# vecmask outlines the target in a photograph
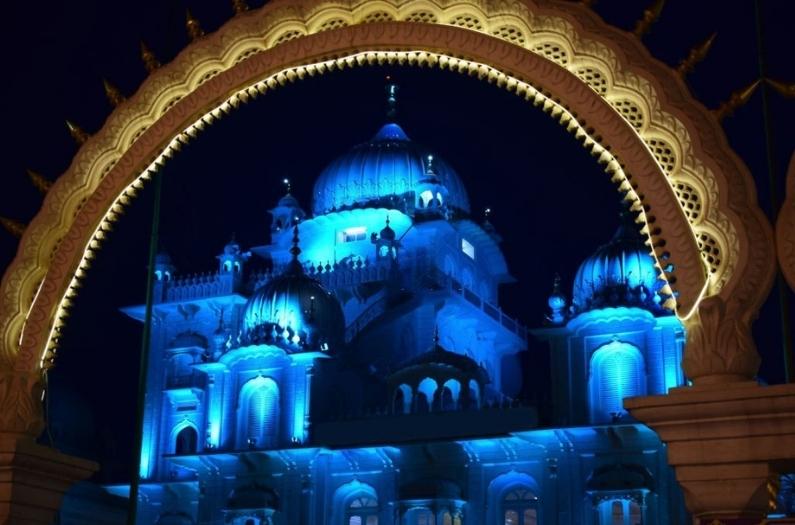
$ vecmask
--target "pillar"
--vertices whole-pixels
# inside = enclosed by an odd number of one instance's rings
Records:
[[[759,360],[750,333],[750,316],[742,315],[741,304],[724,302],[719,296],[702,300],[697,316],[688,321],[688,343],[685,349],[684,367],[686,376],[694,382],[692,386],[672,389],[668,395],[625,399],[625,406],[635,418],[655,430],[668,447],[668,462],[673,468],[684,493],[686,504],[697,524],[747,525],[761,523],[769,509],[769,500],[776,495],[769,484],[779,473],[795,470],[795,384],[762,387],[754,380]]]

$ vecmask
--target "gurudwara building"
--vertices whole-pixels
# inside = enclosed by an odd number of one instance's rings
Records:
[[[391,117],[371,139],[333,161],[315,180],[311,214],[288,191],[271,211],[270,244],[245,250],[233,240],[219,254],[214,274],[182,278],[165,253],[157,257],[154,308],[140,471],[139,524],[328,525],[532,525],[543,524],[648,525],[687,523],[682,498],[658,435],[629,417],[622,407],[622,398],[663,393],[684,383],[680,364],[685,336],[681,323],[667,311],[653,262],[629,216],[607,242],[580,265],[569,295],[558,280],[548,300],[549,314],[546,324],[530,330],[500,310],[498,288],[512,279],[493,226],[472,220],[466,188],[450,164],[414,142]],[[526,350],[530,339],[550,345],[550,381],[554,427],[540,425],[537,409],[514,400],[522,387],[517,354]],[[144,320],[144,305],[125,308],[127,315]],[[127,486],[108,489],[126,496]]]

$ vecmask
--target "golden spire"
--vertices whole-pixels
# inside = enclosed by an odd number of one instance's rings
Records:
[[[205,34],[199,23],[199,21],[191,14],[190,10],[186,10],[186,24],[187,32],[192,42],[200,38]]]
[[[767,78],[766,82],[773,88],[783,96],[787,98],[795,98],[795,83],[786,83]]]
[[[103,78],[103,84],[106,96],[109,101],[113,107],[117,107],[126,100],[126,98],[117,87],[116,87],[107,80]]]
[[[46,194],[52,186],[53,182],[47,179],[40,174],[32,170],[28,169],[27,174],[30,179],[32,183],[42,194]]]
[[[80,145],[84,144],[89,138],[89,134],[84,131],[79,127],[73,123],[66,119],[66,125],[68,129],[70,134],[76,142]]]
[[[246,0],[232,0],[233,8],[236,15],[238,15],[248,11],[249,7]]]
[[[737,91],[733,92],[728,100],[720,105],[717,109],[712,110],[713,113],[719,121],[730,115],[738,108],[746,103],[751,97],[761,81],[759,78],[746,87]]]
[[[2,225],[4,229],[14,236],[20,238],[25,231],[26,225],[18,221],[13,220],[5,217],[0,216],[0,225]]]
[[[637,22],[633,32],[638,38],[642,38],[650,29],[652,25],[656,22],[660,15],[666,0],[655,0],[653,4],[643,11],[643,17]]]
[[[710,49],[717,35],[716,31],[705,41],[691,49],[687,57],[681,61],[676,70],[679,75],[683,77],[692,71],[697,64],[704,60]]]
[[[140,44],[141,54],[141,58],[148,73],[151,73],[162,65],[160,63],[157,59],[154,54],[142,40]]]

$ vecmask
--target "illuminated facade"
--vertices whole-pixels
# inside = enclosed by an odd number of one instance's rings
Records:
[[[472,221],[466,188],[451,166],[411,140],[392,118],[372,139],[332,162],[315,182],[311,215],[288,192],[271,211],[270,244],[245,251],[233,240],[222,249],[215,274],[181,278],[166,255],[157,256],[152,340],[143,433],[139,523],[160,524],[529,525],[547,523],[627,525],[685,523],[684,507],[659,438],[644,426],[630,421],[620,405],[622,397],[660,393],[681,384],[682,325],[661,306],[665,301],[652,260],[636,232],[623,224],[614,238],[583,263],[574,281],[571,305],[556,282],[546,326],[530,331],[498,307],[498,286],[512,281],[493,226]],[[514,401],[522,386],[520,374],[511,374],[532,336],[550,342],[556,428],[540,428],[537,410]],[[126,314],[143,321],[145,306],[125,308]],[[122,495],[126,487],[109,487]]]

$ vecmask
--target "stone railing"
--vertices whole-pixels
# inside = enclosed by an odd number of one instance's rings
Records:
[[[172,302],[202,299],[216,296],[227,295],[234,292],[233,286],[234,284],[232,277],[226,278],[217,272],[210,273],[181,276],[171,281],[159,282],[163,293],[155,295],[158,302]]]
[[[497,306],[483,299],[474,292],[449,276],[445,276],[446,284],[451,292],[460,296],[468,302],[485,313],[489,317],[505,328],[519,337],[524,341],[528,341],[528,328],[517,320],[507,315]]]

